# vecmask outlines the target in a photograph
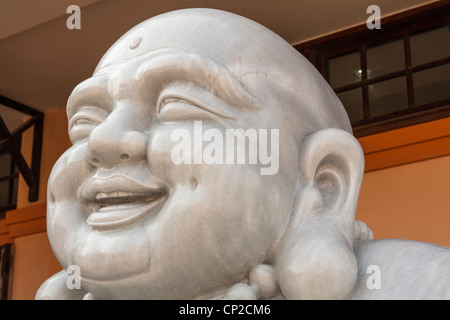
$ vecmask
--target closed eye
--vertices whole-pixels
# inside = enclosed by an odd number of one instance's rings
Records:
[[[188,120],[210,120],[218,117],[228,119],[234,119],[229,113],[223,111],[230,108],[224,101],[212,93],[197,87],[191,88],[188,90],[166,90],[159,96],[156,113],[159,119],[165,121]]]
[[[97,119],[93,119],[88,117],[84,118],[85,117],[79,117],[73,121],[73,123],[72,127],[78,125],[83,124],[87,124],[96,125],[100,123]]]
[[[187,100],[181,98],[173,97],[168,97],[163,100],[161,104],[160,111],[168,104],[173,103],[182,103],[189,104],[193,106],[197,106],[195,104]]]
[[[69,120],[69,135],[72,142],[73,143],[85,138],[89,137],[90,133],[94,128],[105,120],[108,115],[106,111],[100,108],[90,106],[86,106],[79,109],[75,115]]]

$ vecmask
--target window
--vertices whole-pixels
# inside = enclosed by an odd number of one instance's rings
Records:
[[[5,217],[5,212],[16,208],[18,187],[19,173],[22,175],[29,188],[29,193],[28,197],[30,202],[38,200],[38,194],[41,150],[43,127],[43,115],[42,113],[17,102],[0,95],[0,219]],[[32,148],[31,165],[29,166],[21,153],[21,144],[23,131],[33,128],[33,139]]]
[[[19,175],[18,170],[11,158],[10,154],[3,152],[0,156],[0,210],[3,212],[10,210],[15,209],[17,196]]]
[[[450,4],[435,3],[381,20],[381,29],[370,30],[364,25],[337,34],[294,46],[310,60],[328,81],[345,107],[353,126],[355,136],[362,136],[450,116]]]

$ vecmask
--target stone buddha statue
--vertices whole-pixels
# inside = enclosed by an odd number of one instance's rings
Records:
[[[237,15],[213,9],[184,9],[156,16],[137,25],[119,39],[104,55],[91,77],[78,85],[68,99],[67,110],[72,147],[63,154],[53,168],[48,185],[47,231],[53,252],[64,269],[47,280],[37,292],[36,299],[421,299],[450,298],[450,249],[436,245],[402,240],[374,240],[370,228],[354,218],[364,170],[364,154],[352,131],[345,109],[328,84],[308,61],[279,36],[257,23]],[[69,288],[68,281],[71,276],[67,271],[72,265],[79,269],[80,288]],[[374,288],[367,284],[370,266],[377,266],[381,286]]]

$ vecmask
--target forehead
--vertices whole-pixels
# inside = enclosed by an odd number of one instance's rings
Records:
[[[142,68],[133,63],[150,53],[162,50],[172,50],[185,52],[214,61],[218,65],[222,66],[254,99],[259,99],[258,104],[262,106],[277,105],[280,110],[286,111],[294,117],[304,119],[306,114],[311,119],[303,122],[314,131],[320,127],[341,127],[351,132],[351,128],[344,108],[332,90],[323,78],[311,64],[288,43],[270,30],[251,20],[226,12],[210,9],[184,9],[154,17],[141,23],[122,36],[104,55],[93,74],[98,76],[108,70],[115,65],[127,64],[134,69]],[[215,77],[212,82],[222,77]]]
[[[272,97],[277,97],[277,88],[289,89],[288,94],[301,97],[309,94],[311,85],[316,87],[316,82],[321,82],[320,77],[314,67],[286,41],[272,31],[249,19],[227,12],[210,9],[186,9],[171,12],[150,18],[136,26],[126,33],[110,47],[97,66],[95,73],[100,71],[109,66],[125,61],[130,61],[136,58],[146,55],[150,52],[166,49],[171,50],[178,50],[209,58],[227,69],[239,82],[256,96],[271,92]],[[316,97],[307,97],[308,101]]]
[[[271,88],[279,86],[281,78],[287,79],[286,68],[280,67],[280,63],[292,66],[289,55],[279,58],[285,48],[292,53],[292,47],[271,31],[251,20],[226,12],[207,9],[189,9],[172,12],[154,17],[141,23],[122,36],[104,55],[95,70],[94,75],[108,74],[112,77],[115,66],[127,66],[128,72],[123,74],[129,75],[135,72],[137,77],[145,72],[141,70],[153,69],[153,77],[162,82],[169,78],[207,84],[205,89],[213,93],[232,96],[238,92],[246,91],[244,95],[248,98],[245,104],[251,104],[269,90],[266,79],[272,80]],[[158,73],[152,65],[165,65],[165,72]],[[264,104],[264,98],[259,101],[259,105]],[[274,61],[269,61],[274,57],[279,57]],[[265,81],[257,81],[260,77]],[[298,58],[297,52],[294,58]]]
[[[147,20],[136,26],[122,36],[108,51],[97,66],[97,70],[102,69],[108,65],[134,58],[162,48],[171,48],[199,54],[209,57],[214,57],[216,61],[224,65],[229,65],[236,55],[243,54],[253,35],[255,36],[259,33],[243,24],[258,25],[253,22],[244,18],[216,10],[198,9],[194,10],[181,10],[160,15]],[[226,47],[222,46],[226,41]]]
[[[258,104],[254,98],[234,76],[224,67],[215,61],[204,56],[170,48],[165,48],[152,51],[137,57],[124,61],[120,60],[96,71],[94,75],[77,86],[70,97],[67,107],[69,117],[75,113],[80,106],[98,101],[109,102],[112,106],[117,101],[130,98],[148,102],[148,99],[155,99],[170,87],[172,91],[176,92],[188,100],[192,98],[196,100],[201,99],[208,100],[213,94],[232,107],[243,110],[258,110]]]

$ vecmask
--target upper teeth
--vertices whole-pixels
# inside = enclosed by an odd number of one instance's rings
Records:
[[[106,198],[117,197],[123,197],[130,196],[139,195],[139,193],[135,193],[123,191],[114,191],[108,193],[100,192],[95,194],[95,198],[98,200]]]

